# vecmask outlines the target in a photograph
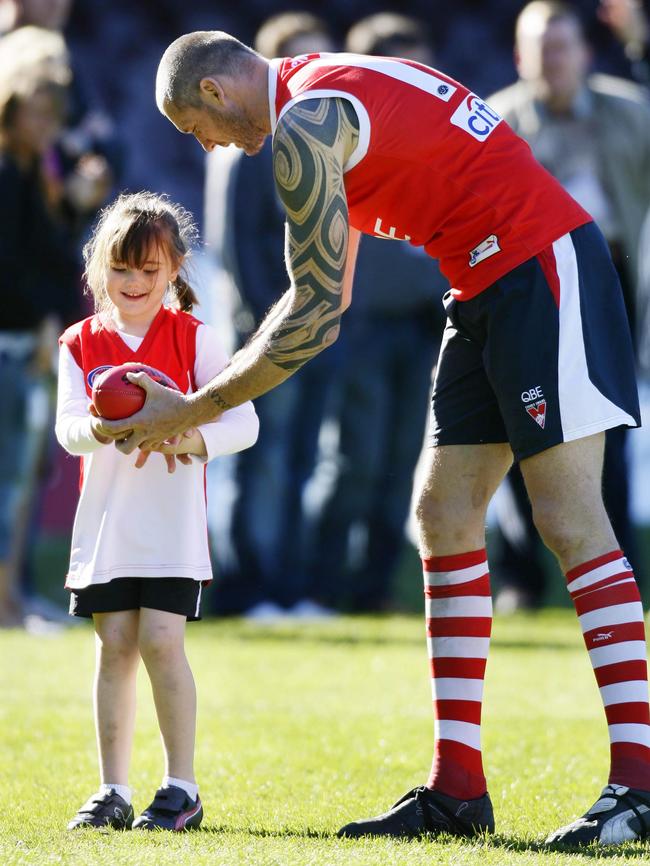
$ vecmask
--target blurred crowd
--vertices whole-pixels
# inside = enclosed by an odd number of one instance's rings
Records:
[[[454,4],[416,0],[400,4],[399,14],[367,0],[352,4],[334,0],[327,6],[253,0],[243,9],[207,0],[184,4],[177,0],[0,0],[0,282],[3,292],[0,323],[0,377],[4,404],[0,441],[0,627],[59,618],[60,613],[33,580],[47,487],[65,459],[51,439],[56,339],[65,326],[91,312],[82,291],[81,247],[99,210],[119,189],[163,191],[202,218],[207,289],[197,314],[226,333],[232,350],[243,344],[285,285],[282,212],[273,187],[270,140],[254,160],[231,147],[207,155],[177,134],[156,112],[153,94],[154,69],[165,46],[180,33],[200,29],[227,29],[268,57],[334,50],[404,57],[445,69],[487,100],[530,145],[539,160],[595,218],[606,236],[619,275],[636,343],[641,380],[650,375],[650,218],[649,18],[641,0],[577,0],[565,4],[544,0],[459,0]],[[449,287],[434,262],[412,246],[366,237],[361,244],[352,301],[338,342],[278,388],[256,401],[261,436],[253,449],[214,463],[209,480],[209,510],[216,578],[211,594],[213,613],[263,618],[328,616],[337,612],[388,611],[395,608],[395,580],[405,548],[412,478],[422,449],[433,366],[445,326],[441,297]],[[497,497],[495,542],[491,562],[501,611],[542,606],[548,590],[549,567],[533,522],[521,476],[515,466]],[[630,463],[627,430],[608,431],[604,481],[605,499],[618,539],[634,563],[643,594],[646,574],[630,507]],[[75,495],[75,475],[62,473],[71,480],[57,488],[62,514]],[[63,582],[63,573],[50,574],[52,585]]]

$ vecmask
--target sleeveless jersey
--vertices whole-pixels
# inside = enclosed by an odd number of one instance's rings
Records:
[[[201,322],[191,315],[163,305],[151,324],[139,348],[133,352],[110,325],[102,327],[100,319],[97,315],[87,318],[69,327],[60,338],[60,342],[66,345],[84,374],[86,390],[90,398],[94,376],[108,368],[128,362],[145,363],[167,374],[179,387],[186,394],[197,389],[194,381],[194,370],[196,355],[196,331]]]
[[[154,454],[141,470],[133,467],[134,455],[123,455],[111,446],[104,446],[80,457],[80,497],[72,533],[70,565],[66,579],[66,588],[77,589],[123,577],[183,577],[209,582],[212,576],[207,538],[205,487],[205,464],[195,462],[170,476],[160,455]],[[82,372],[86,393],[90,398],[94,376],[108,367],[132,361],[149,364],[170,376],[183,392],[196,390],[194,379],[197,331],[201,321],[176,309],[161,307],[138,348],[133,352],[111,325],[101,328],[99,316],[92,316],[68,328],[60,339]]]
[[[414,61],[349,54],[314,54],[271,61],[269,78],[272,131],[283,114],[301,100],[325,97],[344,97],[354,106],[360,126],[358,144],[343,169],[350,225],[367,234],[423,246],[430,256],[437,258],[457,300],[467,300],[571,230],[592,219],[534,158],[529,147],[485,102],[449,76]]]

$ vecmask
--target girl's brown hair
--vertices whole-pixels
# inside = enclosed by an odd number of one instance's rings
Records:
[[[86,285],[93,297],[96,312],[103,316],[110,314],[111,303],[106,290],[106,273],[111,263],[120,262],[138,269],[142,267],[152,247],[165,250],[174,268],[179,268],[179,274],[171,285],[176,305],[183,311],[190,312],[198,302],[195,293],[187,281],[186,264],[197,237],[197,231],[190,213],[179,205],[171,202],[166,196],[143,191],[131,194],[122,194],[111,204],[102,210],[91,237],[83,249]]]

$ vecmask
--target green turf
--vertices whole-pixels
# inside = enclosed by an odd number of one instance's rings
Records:
[[[497,820],[497,836],[472,842],[446,839],[413,842],[337,840],[334,832],[346,821],[378,812],[426,776],[431,755],[432,725],[422,620],[418,617],[346,619],[315,625],[258,626],[240,622],[204,622],[188,627],[188,650],[199,692],[197,772],[205,808],[203,830],[186,835],[126,833],[67,833],[65,823],[97,785],[90,693],[94,655],[92,630],[81,626],[54,637],[32,637],[19,632],[0,632],[0,718],[1,864],[40,864],[181,866],[187,864],[278,866],[377,866],[391,864],[570,864],[601,858],[618,865],[650,861],[650,846],[628,844],[623,850],[562,854],[541,849],[544,834],[578,815],[593,802],[605,780],[608,749],[602,707],[573,614],[563,610],[496,620],[486,683],[483,739],[487,772]],[[136,808],[146,805],[161,777],[161,752],[148,683],[142,676],[131,780]]]

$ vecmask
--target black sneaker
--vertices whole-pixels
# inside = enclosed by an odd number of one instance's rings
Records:
[[[176,786],[162,787],[157,791],[153,801],[133,823],[133,829],[151,830],[164,829],[178,832],[199,827],[203,817],[203,810],[200,798],[198,795],[196,801],[192,800],[184,790]]]
[[[112,827],[117,830],[126,830],[131,829],[134,816],[133,809],[113,788],[104,793],[99,792],[93,795],[79,810],[76,815],[67,825],[68,830],[77,829],[83,827],[102,828]]]
[[[492,805],[488,793],[481,797],[467,800],[454,798],[423,786],[412,789],[393,805],[389,811],[370,819],[353,822],[338,830],[338,837],[385,836],[416,837],[428,833],[434,834],[445,833],[465,837],[475,836],[484,831],[494,832],[494,818]]]
[[[596,803],[580,818],[548,836],[546,844],[556,847],[577,847],[595,843],[601,845],[615,845],[627,841],[643,840],[650,837],[650,792],[613,784],[605,787]]]

